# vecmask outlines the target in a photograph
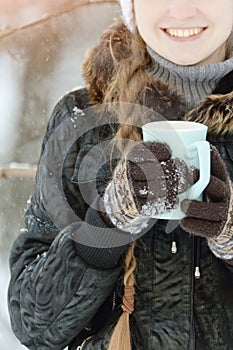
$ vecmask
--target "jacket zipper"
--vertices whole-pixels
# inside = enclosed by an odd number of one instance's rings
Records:
[[[194,316],[194,275],[195,257],[195,236],[193,236],[192,239],[192,248],[191,246],[192,251],[191,270],[191,309],[190,324],[191,322],[190,339],[190,344],[189,349],[191,350],[195,350],[195,335]]]
[[[76,350],[83,350],[85,345],[86,345],[89,340],[93,337],[93,336],[94,335],[90,336],[84,340],[80,346],[78,346]]]

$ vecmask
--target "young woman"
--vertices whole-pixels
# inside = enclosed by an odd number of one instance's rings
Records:
[[[13,331],[27,349],[68,349],[149,350],[231,350],[233,342],[233,230],[232,226],[233,132],[233,53],[232,48],[233,0],[133,0],[121,0],[124,20],[111,26],[102,36],[98,45],[89,52],[83,66],[86,88],[67,94],[55,107],[44,139],[36,180],[36,187],[26,214],[26,228],[15,241],[11,254],[10,263],[12,275],[9,288],[9,307]],[[201,122],[208,126],[208,139],[211,145],[211,177],[202,201],[184,200],[181,204],[186,217],[168,229],[169,221],[152,219],[152,213],[163,213],[176,207],[178,194],[198,178],[199,173],[180,160],[171,158],[173,151],[165,143],[143,142],[141,128],[143,124],[156,119],[158,115],[167,120],[175,119]]]

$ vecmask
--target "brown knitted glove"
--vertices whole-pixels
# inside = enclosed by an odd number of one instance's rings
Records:
[[[215,255],[227,260],[233,259],[233,214],[232,210],[233,200],[231,182],[226,167],[217,150],[214,146],[211,146],[211,176],[210,181],[204,192],[205,201],[183,200],[181,204],[182,210],[186,213],[187,217],[181,220],[180,225],[186,231],[192,234],[208,238],[208,242],[211,249]]]
[[[114,172],[113,179],[105,191],[104,200],[105,208],[108,216],[113,224],[119,228],[123,229],[128,225],[132,227],[135,222],[134,219],[141,217],[152,217],[174,208],[178,202],[177,195],[187,189],[190,175],[186,165],[181,159],[171,159],[171,150],[167,145],[156,142],[140,142],[131,148],[117,166]],[[138,225],[137,219],[135,224]]]

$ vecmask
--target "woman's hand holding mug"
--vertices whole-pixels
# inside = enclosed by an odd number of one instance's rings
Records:
[[[187,190],[190,179],[190,172],[185,162],[178,158],[172,159],[172,153],[168,145],[160,142],[139,142],[130,148],[126,154],[116,167],[114,173],[113,178],[106,190],[104,196],[104,202],[107,215],[110,219],[114,226],[124,230],[133,231],[134,224],[138,225],[138,220],[142,219],[155,217],[173,209],[177,206],[179,194]]]

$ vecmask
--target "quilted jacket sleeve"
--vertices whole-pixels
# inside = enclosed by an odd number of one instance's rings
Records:
[[[20,341],[31,350],[64,349],[76,335],[84,329],[108,296],[113,290],[122,267],[116,263],[104,268],[97,267],[84,260],[77,255],[76,242],[71,237],[73,226],[68,225],[59,230],[50,219],[45,208],[44,196],[41,192],[42,180],[38,171],[36,179],[35,191],[26,213],[26,226],[14,243],[11,251],[10,260],[11,278],[8,293],[9,312],[13,331]],[[46,145],[54,131],[70,112],[70,106],[75,98],[72,94],[67,98],[63,99],[55,108],[46,133],[42,147],[41,159],[39,165],[47,160],[43,156]],[[83,223],[81,221],[75,225],[75,232],[84,232]],[[50,199],[52,205],[56,206],[56,196]],[[80,202],[80,211],[85,211],[85,205]]]

